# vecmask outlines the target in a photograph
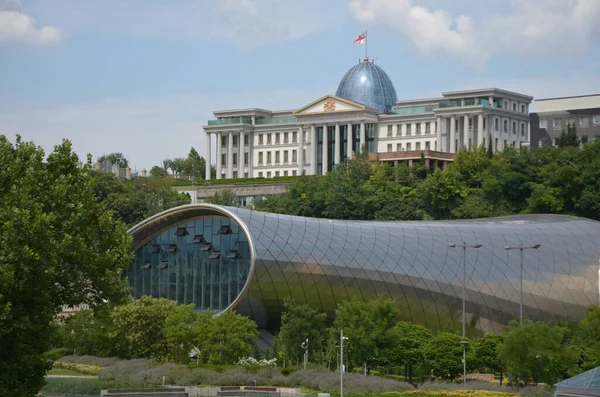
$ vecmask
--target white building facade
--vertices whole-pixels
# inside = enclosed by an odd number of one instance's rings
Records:
[[[296,110],[272,111],[261,109],[249,109],[214,111],[215,118],[205,126],[207,167],[206,180],[210,179],[210,164],[216,163],[216,179],[273,177],[300,175],[323,175],[364,148],[370,153],[380,153],[422,151],[455,153],[462,149],[491,144],[494,151],[502,151],[507,147],[520,148],[529,142],[529,108],[533,97],[495,88],[442,93],[440,98],[402,101],[393,101],[390,107],[390,98],[385,98],[386,104],[381,102],[377,88],[365,94],[328,95]],[[211,159],[211,148],[215,141],[217,159]],[[365,60],[374,71],[385,73],[369,61]],[[361,103],[347,96],[366,98]],[[348,84],[346,75],[340,86]],[[366,79],[357,77],[359,84]],[[379,76],[373,75],[376,83]]]

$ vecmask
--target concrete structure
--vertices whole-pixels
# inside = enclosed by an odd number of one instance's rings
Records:
[[[240,200],[241,207],[252,207],[254,202],[262,200],[270,196],[286,193],[286,187],[290,182],[274,182],[272,183],[258,183],[238,184],[216,185],[210,185],[209,183],[198,185],[195,190],[191,190],[189,186],[180,188],[174,187],[173,190],[190,195],[192,204],[205,202],[208,197],[213,195],[218,192],[225,190],[232,190]]]
[[[533,97],[495,88],[445,92],[439,98],[397,101],[395,89],[384,71],[371,60],[366,59],[348,71],[340,83],[336,95],[327,95],[295,110],[273,111],[258,108],[214,111],[215,119],[205,124],[207,165],[206,180],[210,179],[211,150],[213,142],[216,142],[216,178],[268,177],[302,175],[323,175],[364,148],[370,153],[385,153],[409,151],[432,151],[455,154],[459,149],[492,143],[493,150],[500,151],[507,147],[520,147],[529,143],[529,107]]]
[[[531,122],[531,145],[533,149],[543,146],[554,146],[558,137],[568,124],[574,124],[581,142],[585,143],[600,137],[600,94],[544,99],[537,99],[533,105],[534,111],[530,114]]]
[[[555,215],[525,215],[477,220],[404,222],[347,221],[291,216],[204,204],[197,204],[173,208],[151,217],[130,229],[135,257],[125,274],[135,299],[145,295],[168,298],[182,304],[194,304],[197,309],[218,312],[234,310],[251,318],[262,328],[272,333],[278,329],[285,299],[290,296],[298,303],[307,304],[332,316],[341,301],[354,298],[369,300],[379,297],[393,300],[398,308],[401,319],[439,330],[452,326],[460,330],[462,315],[462,298],[464,289],[467,335],[501,331],[511,320],[519,317],[521,302],[525,319],[551,322],[567,318],[578,320],[585,314],[588,306],[599,302],[600,222],[575,217]],[[540,244],[539,249],[524,253],[522,272],[518,252],[507,251],[504,246]],[[448,245],[449,243],[481,244],[480,249],[467,251],[463,261],[463,251]]]

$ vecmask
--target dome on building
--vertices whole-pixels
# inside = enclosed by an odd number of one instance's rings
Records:
[[[386,109],[395,105],[397,100],[397,95],[393,84],[385,71],[367,58],[353,67],[345,74],[338,87],[336,96],[351,100],[376,109],[380,113],[384,113]]]

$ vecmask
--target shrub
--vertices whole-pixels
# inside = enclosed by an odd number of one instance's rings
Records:
[[[517,390],[507,386],[503,386],[487,382],[470,381],[465,384],[461,383],[443,382],[424,382],[419,388],[420,390],[441,391],[466,390],[483,390],[501,392],[506,392],[517,393]]]
[[[90,365],[86,364],[70,363],[57,361],[53,363],[53,368],[65,369],[73,371],[81,374],[88,375],[94,375],[94,376],[98,375],[102,372],[103,368],[98,366]]]
[[[93,365],[101,367],[107,367],[113,365],[117,362],[122,361],[115,357],[100,357],[84,355],[82,356],[68,355],[70,356],[64,356],[56,361],[82,364]]]
[[[155,361],[151,359],[136,359],[132,360],[121,360],[117,361],[112,365],[105,368],[104,369],[99,376],[99,379],[105,380],[128,381],[132,378],[134,374],[138,373],[154,365]]]
[[[55,361],[67,355],[71,352],[71,349],[63,348],[55,348],[43,354],[44,359],[49,359],[53,361]]]
[[[285,376],[287,376],[296,371],[297,371],[297,368],[295,367],[283,367],[281,370],[281,374]]]
[[[415,390],[404,392],[402,396],[411,396],[434,397],[515,397],[519,395],[511,392],[505,392],[482,390],[469,390],[465,389],[461,390],[423,390]],[[386,394],[391,394],[389,393],[383,393]]]

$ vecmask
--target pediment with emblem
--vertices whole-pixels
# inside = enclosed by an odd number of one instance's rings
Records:
[[[323,114],[341,112],[348,112],[366,110],[366,106],[356,102],[332,95],[327,95],[293,112],[295,116],[302,115]]]

